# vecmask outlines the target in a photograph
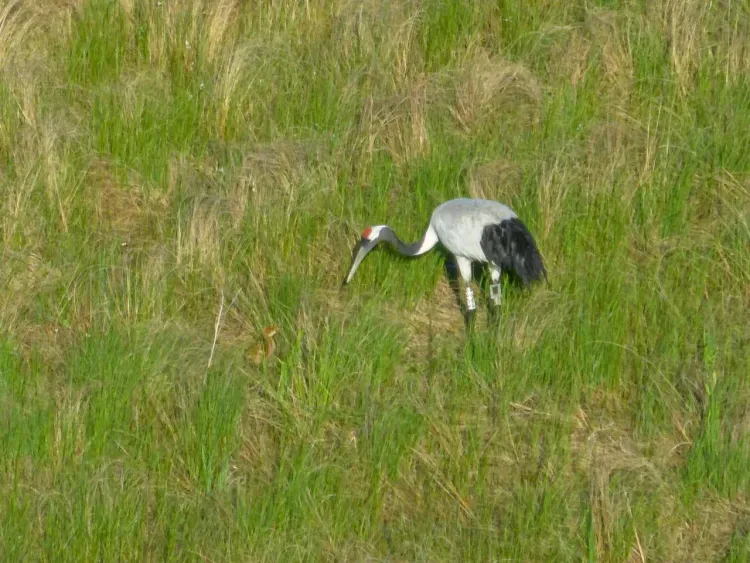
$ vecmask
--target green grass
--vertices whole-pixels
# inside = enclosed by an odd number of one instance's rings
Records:
[[[702,561],[750,560],[750,110],[750,9],[746,3],[447,1],[169,2],[96,0],[46,4],[18,0],[0,6],[0,510],[0,550],[3,560]],[[531,229],[544,255],[550,279],[527,294],[506,281],[498,320],[488,321],[482,292],[477,330],[467,336],[438,251],[414,261],[374,251],[348,287],[340,288],[354,240],[366,225],[387,223],[406,240],[419,238],[435,205],[457,196],[489,197],[511,205]],[[258,366],[251,360],[264,326],[278,327],[275,354]]]

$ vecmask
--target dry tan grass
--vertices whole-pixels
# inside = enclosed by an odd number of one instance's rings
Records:
[[[251,476],[254,481],[264,484],[272,483],[276,473],[279,450],[279,441],[277,437],[284,431],[283,417],[274,404],[273,400],[263,394],[263,390],[253,385],[248,389],[247,402],[240,425],[240,445],[232,462],[233,470],[240,475]]]
[[[698,0],[665,0],[660,3],[655,3],[654,9],[658,9],[663,29],[669,38],[670,52],[670,58],[679,88],[683,94],[687,94],[692,87],[694,75],[705,55],[702,46],[707,44],[706,38],[707,28],[705,22],[712,8],[711,3]]]
[[[80,331],[80,327],[73,328],[64,326],[54,322],[48,322],[43,324],[25,323],[20,324],[15,331],[15,336],[20,346],[19,352],[24,361],[30,361],[33,354],[38,354],[38,358],[42,360],[46,368],[56,372],[64,367],[66,359],[66,352],[72,348],[85,333]]]
[[[42,99],[47,96],[50,82],[57,78],[51,69],[49,53],[66,39],[63,23],[76,8],[77,3],[45,2],[39,3],[13,0],[0,7],[0,78],[17,107],[16,119],[8,118],[9,127],[0,127],[0,145],[9,152],[13,160],[12,175],[0,174],[4,195],[0,204],[0,227],[5,244],[23,239],[25,247],[34,248],[44,243],[45,223],[31,219],[41,215],[48,215],[46,208],[52,210],[56,228],[65,233],[68,229],[71,209],[79,174],[69,162],[68,153],[78,131],[73,113],[54,105],[42,106]]]
[[[548,238],[552,230],[565,213],[564,204],[571,188],[571,175],[580,173],[580,167],[567,166],[564,161],[564,155],[558,152],[552,161],[548,161],[540,163],[541,176],[537,193],[542,220],[541,231],[538,236],[540,242]]]
[[[509,203],[520,189],[523,179],[523,172],[520,166],[504,159],[498,159],[473,167],[468,173],[468,188],[470,197],[495,200]]]
[[[429,87],[427,81],[423,79],[412,83],[408,90],[402,94],[383,99],[367,98],[360,114],[356,144],[360,146],[369,161],[375,151],[386,150],[396,163],[402,163],[425,154],[429,149],[429,137],[426,125]]]
[[[122,183],[108,162],[98,159],[90,167],[87,174],[87,182],[90,186],[91,198],[94,203],[94,211],[100,233],[117,239],[125,245],[138,247],[151,244],[162,237],[160,231],[168,210],[170,195],[150,189],[137,179],[129,185]]]
[[[465,331],[463,318],[455,297],[447,281],[442,277],[432,292],[419,300],[413,309],[408,310],[398,307],[393,308],[389,307],[384,313],[385,317],[394,323],[403,325],[406,330],[405,355],[417,363],[429,360],[431,355],[434,351],[433,346],[443,346],[458,345],[465,340]],[[477,323],[479,329],[485,326],[484,315],[477,315],[481,317]]]
[[[694,518],[684,522],[672,529],[671,544],[675,549],[673,561],[693,563],[699,563],[707,561],[714,561],[726,554],[733,535],[738,526],[750,519],[750,504],[743,500],[732,502],[722,499],[709,497],[700,504]]]
[[[511,109],[513,118],[532,123],[539,119],[538,110],[542,95],[541,85],[537,79],[529,70],[519,63],[512,63],[500,57],[493,57],[483,50],[479,50],[463,66],[457,78],[455,89],[455,102],[451,108],[451,113],[461,128],[468,132],[488,121],[493,121],[497,114]]]
[[[734,16],[731,23],[731,31],[720,35],[719,40],[721,47],[720,53],[717,58],[723,69],[724,79],[727,84],[735,84],[750,72],[750,45],[746,39],[750,31],[750,20],[747,7],[735,5]]]
[[[7,249],[3,253],[2,259],[3,267],[0,271],[0,282],[6,290],[0,294],[0,321],[5,329],[12,330],[20,325],[25,325],[28,308],[33,301],[30,297],[42,293],[55,285],[62,275],[60,271],[45,261],[43,257],[33,252],[18,252]]]
[[[9,176],[6,180],[0,175],[0,182],[7,183],[6,197],[0,204],[0,228],[6,243],[19,235],[31,244],[40,243],[46,226],[30,219],[49,209],[58,229],[63,233],[68,231],[70,214],[74,206],[82,174],[71,166],[68,156],[70,145],[77,132],[74,124],[47,114],[44,119],[38,114],[37,93],[30,87],[24,87],[20,101],[24,121],[13,138],[6,138],[16,160],[15,178]]]
[[[86,448],[86,428],[83,422],[83,412],[85,408],[85,391],[81,390],[75,391],[66,386],[58,390],[55,397],[55,407],[54,426],[50,448],[50,458],[54,466],[54,472],[61,471],[63,466],[80,460]]]
[[[609,92],[619,100],[625,100],[631,90],[634,72],[633,67],[633,58],[629,41],[627,36],[628,28],[624,17],[613,12],[605,10],[593,10],[588,16],[585,27],[593,47],[600,51],[602,58],[602,65],[604,73],[604,84]]]
[[[405,329],[405,355],[412,361],[418,363],[431,362],[437,347],[454,349],[457,354],[466,343],[467,335],[462,309],[464,301],[464,285],[460,285],[458,299],[445,276],[441,276],[434,289],[420,299],[412,309],[385,306],[384,315],[387,320]],[[525,297],[520,311],[502,322],[496,337],[504,343],[510,342],[522,353],[527,353],[539,340],[544,331],[564,321],[564,317],[556,306],[554,294],[543,287],[537,287],[534,292]],[[497,321],[491,319],[488,307],[489,298],[473,281],[472,285],[478,298],[477,311],[474,322],[474,330],[480,333],[490,331]]]
[[[473,488],[456,482],[458,476],[456,469],[462,465],[461,460],[465,446],[462,428],[450,424],[447,420],[430,417],[428,434],[411,448],[400,464],[398,479],[383,482],[384,496],[382,507],[384,521],[389,524],[416,520],[429,513],[430,519],[437,522],[458,519],[467,526],[477,521],[473,510],[477,503],[477,499],[469,491]],[[429,502],[426,498],[434,498],[434,494],[443,500],[439,503]],[[462,479],[470,483],[476,478],[476,474]],[[433,489],[435,493],[427,495],[425,489]]]
[[[177,55],[182,62],[184,70],[189,73],[196,69],[195,65],[203,60],[212,65],[217,65],[231,58],[239,22],[240,0],[221,0],[214,2],[203,0],[179,0],[168,2],[139,3],[134,0],[121,0],[118,5],[125,15],[124,22],[128,33],[135,34],[134,27],[142,17],[152,23],[145,29],[151,68],[160,71],[168,70],[172,56]]]
[[[303,35],[308,32],[312,34],[318,29],[325,29],[325,25],[331,14],[336,12],[343,2],[333,2],[325,0],[307,0],[303,2],[288,2],[275,0],[264,2],[255,2],[245,8],[252,22],[262,32],[267,33],[267,30],[280,30],[297,35]]]
[[[362,3],[346,0],[338,13],[334,28],[339,44],[352,57],[376,57],[382,64],[368,69],[367,78],[371,85],[370,95],[366,97],[360,111],[359,121],[351,142],[355,150],[363,151],[365,162],[369,161],[375,151],[385,150],[398,163],[426,154],[430,148],[427,126],[427,110],[442,95],[433,77],[425,75],[419,50],[414,48],[414,35],[419,18],[419,5],[413,2],[394,3],[372,0]]]
[[[220,172],[217,168],[215,161],[211,158],[197,159],[175,158],[170,162],[167,194],[180,193],[187,195],[189,204],[181,209],[177,218],[177,231],[172,250],[174,254],[176,266],[185,271],[201,271],[209,275],[215,282],[217,289],[222,287],[226,280],[224,270],[220,263],[222,240],[227,233],[223,230],[229,221],[232,209],[229,204],[229,200],[221,190],[210,188],[217,184],[217,176]]]
[[[242,82],[247,69],[262,59],[255,55],[255,50],[249,46],[232,51],[222,62],[222,69],[218,74],[218,79],[215,88],[215,98],[218,107],[216,118],[216,133],[219,138],[223,138],[226,134],[226,127],[231,107],[242,102],[238,97],[238,87]]]
[[[240,4],[239,0],[221,0],[217,2],[211,2],[207,4],[206,53],[209,61],[213,62],[220,56],[225,56],[223,50],[230,46],[231,39],[230,34],[233,27],[238,22]]]
[[[594,423],[586,411],[580,408],[575,418],[574,430],[571,439],[575,470],[586,474],[590,482],[590,503],[595,521],[596,546],[598,558],[605,558],[611,549],[614,522],[617,512],[626,508],[618,499],[614,499],[610,486],[611,476],[617,472],[625,472],[633,474],[643,481],[643,486],[658,489],[664,488],[662,475],[658,467],[640,452],[642,447],[635,443],[631,437],[632,432],[613,421],[599,421],[599,424]],[[639,538],[630,555],[641,558],[644,554]]]
[[[250,204],[256,209],[276,207],[287,209],[290,204],[300,204],[301,183],[308,180],[316,165],[329,159],[324,143],[314,141],[281,141],[258,145],[244,153],[242,165],[236,182],[229,197],[237,211],[237,218]],[[256,222],[261,217],[255,216]]]
[[[222,278],[223,269],[220,260],[221,244],[220,219],[222,208],[220,200],[216,197],[206,195],[195,197],[188,215],[185,219],[186,228],[179,227],[176,243],[176,259],[177,265],[184,265],[191,269],[204,269],[212,272]]]
[[[739,175],[723,169],[715,178],[714,190],[711,202],[707,204],[704,200],[696,196],[693,200],[696,205],[696,217],[707,214],[714,216],[721,222],[725,224],[736,222],[741,223],[746,229],[750,227],[750,174]]]
[[[368,0],[364,1],[344,0],[335,8],[335,17],[332,26],[336,41],[344,52],[346,61],[358,57],[368,60],[378,60],[381,64],[368,70],[375,89],[402,91],[421,74],[423,63],[419,51],[414,48],[414,36],[420,15],[419,4],[410,0],[403,2],[389,2],[382,0]]]
[[[25,220],[33,211],[34,204],[32,196],[39,180],[44,175],[39,156],[44,151],[39,133],[42,125],[39,118],[38,93],[33,84],[26,84],[18,88],[16,98],[23,121],[15,135],[11,137],[10,132],[6,133],[5,141],[12,152],[16,168],[16,178],[6,178],[9,184],[6,188],[5,195],[0,202],[0,216],[2,220],[3,238],[6,246],[20,233],[24,235],[30,234],[35,230],[33,222]]]
[[[587,474],[590,480],[590,503],[596,519],[596,543],[598,556],[605,559],[610,550],[614,519],[624,510],[630,510],[628,499],[614,498],[610,485],[611,476],[617,472],[626,472],[643,481],[642,486],[657,490],[663,500],[661,525],[669,540],[670,561],[713,561],[717,555],[725,553],[732,535],[739,523],[750,516],[750,506],[741,496],[734,502],[712,497],[702,501],[695,518],[684,519],[685,514],[677,510],[677,493],[666,478],[669,471],[684,461],[678,448],[687,438],[683,429],[676,429],[675,436],[665,436],[655,442],[642,446],[634,442],[631,430],[623,423],[607,418],[593,422],[590,413],[580,409],[576,417],[571,442],[574,455],[574,470]],[[647,538],[650,534],[650,530],[636,529],[636,540],[631,551],[631,561],[648,560]],[[606,404],[601,403],[602,412],[615,412],[606,405],[614,404],[621,408],[620,398],[614,398]],[[657,452],[655,456],[647,456],[642,452],[645,448]]]
[[[646,156],[644,133],[620,115],[614,115],[612,118],[598,122],[592,127],[584,150],[585,165],[582,170],[586,177],[585,186],[585,194],[592,198],[602,195],[610,196],[618,192],[624,204],[630,204],[638,188],[638,178],[643,169],[643,162]]]
[[[48,52],[56,46],[56,41],[64,38],[69,30],[70,19],[77,9],[83,4],[84,0],[8,0],[0,6],[0,73],[10,71],[11,75],[23,74],[25,70],[43,65]]]
[[[49,53],[65,41],[71,32],[73,15],[81,8],[85,0],[9,0],[0,6],[0,75],[9,80],[9,84],[17,86],[29,83],[36,72],[42,69],[49,73]]]
[[[628,15],[600,8],[592,8],[587,11],[585,21],[581,24],[564,27],[554,27],[547,32],[556,44],[551,53],[550,74],[556,79],[577,86],[586,73],[591,71],[592,59],[598,58],[603,75],[600,87],[602,94],[611,99],[613,104],[625,103],[632,88],[634,75],[632,47],[628,36],[629,28]]]
[[[20,0],[9,0],[0,9],[0,72],[4,70],[7,65],[12,62],[13,58],[19,55],[24,46],[26,34],[34,27],[38,13],[29,7],[31,3]]]
[[[577,86],[587,71],[591,49],[591,42],[583,31],[580,26],[570,26],[563,28],[554,28],[552,36],[555,41],[555,45],[551,52],[551,64],[550,73],[555,79],[568,83],[572,86]]]

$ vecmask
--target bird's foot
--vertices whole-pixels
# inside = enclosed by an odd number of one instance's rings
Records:
[[[467,309],[464,314],[464,318],[467,331],[472,332],[474,327],[476,315],[476,309]]]
[[[496,326],[499,324],[500,316],[500,307],[495,305],[491,305],[487,307],[488,311],[488,324],[491,326]]]

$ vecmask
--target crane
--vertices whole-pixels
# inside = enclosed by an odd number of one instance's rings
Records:
[[[517,274],[527,289],[534,282],[548,276],[538,249],[530,232],[512,209],[501,203],[492,200],[460,198],[446,201],[434,209],[428,226],[421,239],[411,244],[403,243],[388,225],[372,226],[365,228],[354,248],[352,264],[343,285],[350,283],[356,270],[369,252],[382,242],[388,243],[401,255],[411,257],[423,255],[440,243],[454,256],[465,286],[466,314],[467,325],[472,320],[476,309],[475,297],[471,285],[473,262],[488,264],[491,279],[490,296],[496,308],[501,305],[501,270],[511,270]]]

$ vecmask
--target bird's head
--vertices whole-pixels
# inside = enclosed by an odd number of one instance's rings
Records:
[[[365,257],[380,241],[381,235],[384,229],[388,229],[386,225],[379,225],[377,226],[371,226],[364,229],[359,240],[356,244],[353,250],[353,255],[352,264],[345,280],[343,284],[348,284],[352,279],[357,268]]]
[[[362,232],[361,237],[361,241],[376,242],[380,236],[382,231],[388,227],[385,225],[380,225],[378,226],[372,226],[368,227]]]
[[[277,334],[278,330],[275,326],[268,326],[263,329],[263,333],[264,337],[268,338],[272,338],[273,337]]]

